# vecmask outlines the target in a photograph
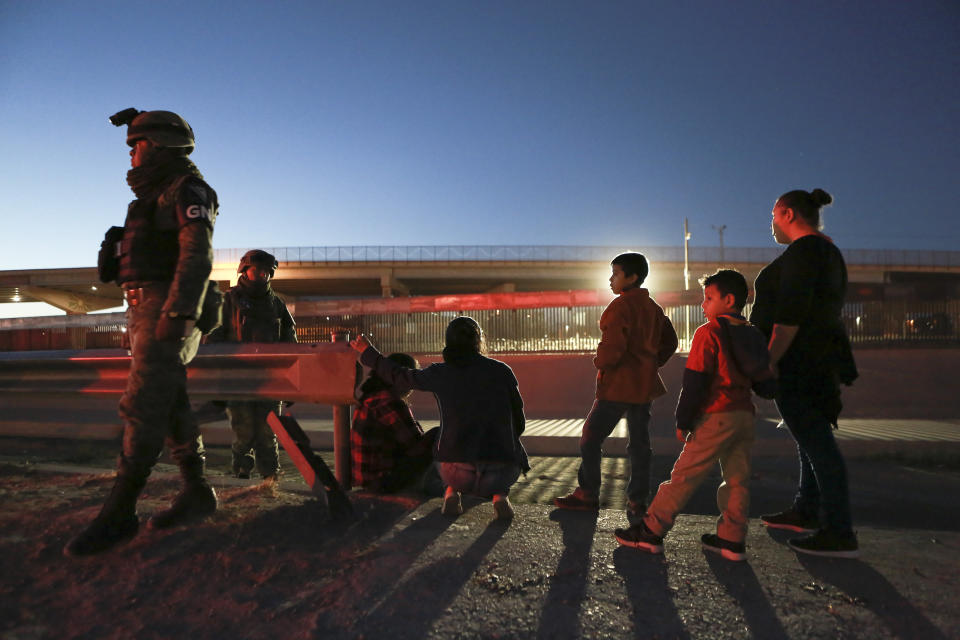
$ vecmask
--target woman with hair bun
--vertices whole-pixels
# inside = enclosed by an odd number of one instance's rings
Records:
[[[525,428],[523,405],[516,378],[508,364],[483,356],[483,332],[474,318],[460,316],[451,320],[446,329],[443,362],[421,369],[403,366],[383,357],[362,334],[351,342],[362,364],[372,368],[381,379],[394,386],[433,392],[438,401],[441,414],[440,430],[434,449],[442,480],[446,486],[442,511],[446,515],[455,516],[462,513],[461,492],[492,499],[496,519],[513,518],[513,510],[508,497],[510,488],[529,467],[527,456],[519,439]]]
[[[833,435],[842,406],[839,383],[850,384],[858,376],[841,316],[847,285],[847,271],[841,252],[822,231],[821,208],[834,200],[824,189],[789,191],[778,198],[772,210],[772,233],[777,243],[789,246],[778,258],[761,270],[755,281],[755,303],[749,320],[767,335],[772,364],[779,374],[779,391],[775,403],[797,445],[800,464],[799,486],[792,507],[780,513],[760,517],[767,527],[813,534],[788,541],[794,551],[824,556],[853,558],[859,555],[857,538],[852,528],[845,461]]]

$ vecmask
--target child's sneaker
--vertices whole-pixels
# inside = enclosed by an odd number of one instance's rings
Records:
[[[493,507],[496,519],[507,520],[514,518],[514,511],[512,505],[509,500],[508,496],[496,494],[493,498]]]
[[[441,513],[446,516],[457,516],[463,513],[463,511],[460,492],[453,491],[451,487],[447,487],[443,500],[442,510]]]
[[[769,528],[787,530],[802,533],[813,533],[819,529],[819,522],[816,517],[811,518],[804,515],[792,508],[782,512],[768,515],[763,515],[759,518],[763,524]]]
[[[594,511],[599,510],[599,499],[590,497],[579,486],[574,492],[566,496],[554,498],[554,502],[555,506],[562,509],[588,511]]]
[[[653,554],[658,554],[663,553],[663,537],[653,534],[646,525],[642,522],[626,529],[619,528],[615,529],[614,535],[618,542],[624,546],[641,549]]]
[[[822,529],[812,535],[802,538],[788,540],[789,546],[797,552],[826,557],[847,558],[859,558],[858,542],[855,533],[838,533],[830,530]]]
[[[733,561],[746,561],[745,544],[741,542],[739,543],[724,539],[715,534],[704,534],[701,538],[702,547],[707,550],[720,554],[723,558]]]

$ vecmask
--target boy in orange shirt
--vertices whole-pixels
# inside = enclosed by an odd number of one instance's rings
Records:
[[[632,524],[643,517],[649,495],[651,447],[648,428],[652,401],[666,392],[658,371],[676,351],[678,344],[677,334],[661,307],[651,298],[647,289],[641,287],[649,271],[647,260],[642,254],[630,252],[619,255],[611,262],[610,289],[618,296],[607,306],[600,319],[601,337],[594,363],[598,370],[596,399],[584,425],[580,441],[581,463],[578,473],[578,487],[572,494],[554,499],[555,506],[563,509],[586,510],[599,510],[602,446],[625,412],[629,437],[627,449],[630,466],[630,476],[627,487],[627,514]]]
[[[676,412],[678,438],[685,443],[668,480],[662,483],[645,516],[627,529],[616,529],[615,536],[620,544],[654,553],[663,553],[663,538],[672,527],[676,516],[716,463],[720,463],[723,482],[717,492],[717,501],[721,514],[717,523],[717,533],[704,534],[701,539],[704,548],[736,561],[746,560],[744,540],[747,530],[749,503],[750,450],[754,440],[754,406],[751,399],[751,386],[763,397],[772,397],[775,386],[765,337],[740,315],[748,294],[746,280],[734,270],[720,270],[700,281],[704,290],[702,308],[708,321],[695,331],[684,375],[684,381]]]

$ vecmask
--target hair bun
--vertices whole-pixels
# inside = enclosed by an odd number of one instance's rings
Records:
[[[824,190],[819,188],[816,188],[809,193],[813,201],[820,206],[830,205],[833,201],[832,196]]]

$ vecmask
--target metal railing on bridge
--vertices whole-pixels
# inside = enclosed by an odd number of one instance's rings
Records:
[[[296,330],[301,343],[328,343],[333,332],[346,331],[353,335],[363,333],[371,336],[383,350],[425,354],[442,352],[445,327],[452,318],[463,313],[473,316],[484,329],[487,349],[492,354],[509,353],[593,352],[600,337],[599,321],[603,305],[534,308],[449,310],[408,313],[365,313],[298,316]],[[887,347],[908,346],[960,346],[960,300],[938,302],[887,300],[845,304],[843,318],[853,346]],[[122,313],[100,315],[62,316],[15,321],[0,320],[0,352],[54,349],[119,348],[124,344],[125,319]],[[699,304],[664,307],[681,338],[681,351],[688,349],[692,333],[704,320]]]
[[[460,245],[438,246],[419,246],[351,246],[283,247],[265,248],[283,262],[290,264],[362,262],[425,262],[448,263],[473,262],[607,262],[614,256],[624,251],[641,251],[653,262],[684,262],[683,246],[617,247],[604,246],[528,245]],[[960,251],[873,249],[843,249],[845,260],[850,265],[934,267],[960,267]],[[695,247],[689,247],[689,261],[695,263],[744,263],[765,264],[779,256],[784,247]],[[235,264],[248,249],[219,249],[215,251],[215,262]]]

